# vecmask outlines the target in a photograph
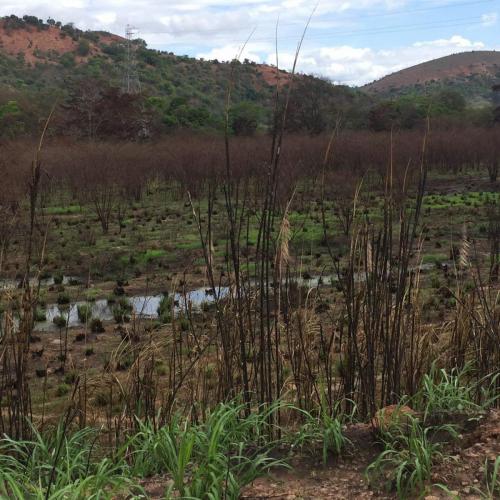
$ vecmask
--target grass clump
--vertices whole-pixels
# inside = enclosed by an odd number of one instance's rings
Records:
[[[461,370],[455,369],[448,373],[445,369],[437,370],[434,363],[429,373],[424,375],[421,388],[415,398],[417,407],[422,410],[424,421],[429,419],[443,421],[455,415],[466,415],[473,416],[483,411],[500,397],[495,391],[497,375],[484,378],[474,383],[471,365],[467,365]]]
[[[415,417],[407,416],[406,424],[402,426],[391,426],[389,430],[381,431],[381,439],[384,450],[373,463],[368,466],[366,473],[371,484],[384,486],[389,491],[395,490],[399,498],[408,498],[413,494],[419,494],[423,493],[430,478],[433,464],[446,458],[442,451],[442,443],[433,441],[432,434],[436,433],[449,432],[452,437],[457,436],[456,432],[452,426],[440,426],[439,428],[423,427]]]
[[[57,386],[55,393],[57,397],[61,397],[66,395],[70,392],[71,388],[67,383],[62,383]]]
[[[298,431],[294,435],[292,441],[292,447],[301,449],[311,453],[315,453],[319,446],[322,448],[322,460],[325,465],[329,455],[339,456],[349,441],[343,434],[343,420],[339,417],[333,416],[326,410],[326,406],[323,404],[316,417],[311,413],[304,410],[298,410],[305,417],[305,421]]]
[[[431,476],[432,467],[435,462],[448,459],[443,450],[444,442],[457,438],[462,427],[477,420],[477,416],[493,403],[499,397],[495,390],[498,375],[486,377],[478,381],[474,381],[471,366],[467,365],[461,370],[455,369],[450,372],[439,370],[433,365],[429,373],[423,376],[421,388],[413,399],[416,408],[420,410],[420,418],[406,413],[404,420],[393,425],[378,429],[384,450],[367,469],[367,475],[371,483],[383,483],[390,490],[395,490],[400,498],[423,494]]]
[[[500,456],[497,456],[494,461],[486,460],[484,467],[484,477],[485,491],[477,490],[481,497],[488,500],[492,500],[500,496]]]
[[[103,294],[102,290],[101,290],[97,288],[93,288],[88,290],[85,292],[85,299],[89,302],[94,302]]]
[[[43,309],[38,308],[35,310],[34,317],[34,321],[37,322],[44,322],[47,320],[46,313]],[[1,315],[1,310],[0,313]]]
[[[90,305],[86,304],[82,304],[77,306],[77,310],[78,318],[81,323],[86,323],[91,319],[92,315],[92,309]]]
[[[67,317],[63,315],[57,315],[52,320],[56,327],[61,329],[66,327],[67,325]]]
[[[164,324],[166,323],[170,323],[172,319],[172,304],[173,306],[172,300],[166,293],[161,299],[158,307],[157,312],[160,322]]]
[[[130,315],[133,311],[133,307],[128,298],[124,297],[120,297],[120,298],[115,304],[112,309],[113,315],[115,322],[119,324],[126,323],[130,321]]]
[[[71,300],[69,294],[66,292],[62,292],[58,295],[57,300],[58,305],[69,305]]]
[[[93,430],[86,428],[68,436],[62,425],[46,434],[41,434],[34,428],[32,432],[32,439],[17,441],[4,437],[0,439],[0,497],[17,500],[34,499],[47,499],[51,500],[71,498],[107,499],[121,497],[125,498],[142,492],[141,488],[135,484],[127,473],[127,465],[123,460],[116,458],[95,458],[102,455],[95,450],[96,434]]]
[[[56,273],[55,275],[54,273],[53,280],[55,285],[60,285],[63,283],[64,279],[64,277],[62,273]]]
[[[188,420],[174,419],[168,426],[155,430],[151,423],[141,423],[139,432],[133,439],[129,445],[132,450],[132,472],[140,477],[161,473],[167,473],[173,478],[173,483],[166,493],[166,499],[172,496],[184,498],[224,498],[237,500],[240,494],[241,488],[263,474],[272,466],[285,465],[282,461],[270,457],[270,453],[273,443],[265,437],[269,430],[268,418],[279,406],[275,405],[269,410],[243,417],[244,405],[235,403],[219,405],[208,417],[205,423],[197,425],[190,424]]]
[[[101,320],[97,318],[93,318],[90,323],[90,329],[92,333],[104,333],[105,331],[103,324]]]

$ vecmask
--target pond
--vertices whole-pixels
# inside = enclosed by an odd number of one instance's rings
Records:
[[[113,308],[115,304],[107,302],[106,298],[92,302],[79,301],[69,305],[50,304],[45,308],[46,320],[35,324],[35,331],[53,331],[58,329],[53,321],[56,316],[63,316],[68,319],[68,327],[74,327],[82,326],[78,316],[78,306],[86,304],[91,307],[92,314],[92,318],[96,318],[102,321],[110,321],[114,319]],[[158,295],[143,295],[128,297],[126,298],[132,309],[131,313],[141,318],[152,319],[158,319],[158,308],[164,295],[159,293]],[[188,307],[195,310],[201,310],[204,304],[210,304],[214,302],[215,298],[206,288],[194,290],[185,294],[176,294],[173,296],[174,302],[174,311],[178,313]],[[229,288],[225,287],[221,287],[216,290],[220,298],[224,298],[229,292]]]
[[[82,326],[78,316],[78,306],[86,304],[91,307],[92,317],[104,321],[114,321],[113,308],[115,304],[103,299],[92,302],[79,301],[69,305],[49,304],[45,309],[46,320],[35,324],[35,331],[54,331],[58,329],[53,320],[60,315],[68,319],[69,328]],[[207,288],[199,288],[183,294],[177,293],[173,296],[174,302],[174,312],[178,313],[188,307],[195,311],[203,308],[205,304],[209,305],[213,303],[215,299],[212,293]],[[158,309],[164,294],[142,295],[127,297],[126,298],[132,309],[131,314],[137,317],[154,320],[158,318]],[[314,276],[304,275],[293,280],[297,285],[309,288],[316,288],[323,285],[330,286],[339,279],[335,276]],[[14,280],[0,280],[0,288],[16,288],[19,284]],[[434,263],[424,263],[411,269],[417,269],[421,272],[425,272],[435,267]],[[81,283],[78,277],[64,276],[62,284]],[[219,287],[216,291],[222,299],[229,294],[229,287]],[[54,286],[54,277],[41,281],[42,286]],[[365,277],[357,274],[354,281],[363,281]]]
[[[21,287],[22,279],[0,279],[0,291],[3,290],[3,291],[14,290]],[[80,278],[73,276],[63,276],[61,285],[77,285],[82,283],[82,280]],[[55,285],[55,281],[54,277],[50,277],[39,280],[41,287],[49,287]],[[35,286],[38,284],[38,280],[35,278],[31,278],[30,281],[31,286]]]

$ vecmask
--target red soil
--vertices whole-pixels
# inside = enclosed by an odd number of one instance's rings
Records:
[[[0,21],[0,49],[8,55],[16,57],[23,52],[26,64],[33,64],[41,60],[37,53],[44,55],[50,51],[55,52],[60,55],[70,52],[74,53],[79,43],[63,32],[58,27],[51,26],[47,29],[39,30],[33,26],[28,26],[22,29],[5,29],[4,23]],[[125,40],[117,35],[99,33],[100,43],[109,44]],[[102,52],[99,45],[93,42],[89,42],[90,48],[89,56],[103,53]],[[88,57],[76,57],[77,62],[84,62]]]

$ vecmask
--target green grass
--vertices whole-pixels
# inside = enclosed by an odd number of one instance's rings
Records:
[[[455,369],[448,373],[444,369],[438,370],[434,363],[429,373],[424,375],[421,388],[414,398],[415,406],[422,411],[424,420],[431,418],[436,419],[446,419],[454,415],[466,414],[472,417],[492,405],[500,396],[495,392],[496,382],[499,375],[493,375],[474,382],[472,365],[467,365],[461,370]]]
[[[343,422],[341,418],[331,416],[325,409],[320,409],[317,416],[304,410],[299,410],[306,420],[299,429],[293,433],[292,443],[292,447],[300,449],[314,455],[320,447],[323,463],[326,464],[329,455],[336,456],[340,455],[343,450],[350,441],[343,434]]]
[[[157,259],[166,255],[166,254],[165,250],[157,249],[151,249],[146,251],[138,257],[141,262],[147,263],[153,260]]]
[[[92,313],[92,308],[90,305],[86,304],[82,304],[77,306],[77,311],[78,317],[80,322],[85,324],[86,323],[91,319]]]
[[[55,206],[47,207],[44,209],[46,214],[51,215],[64,215],[80,213],[82,211],[82,207],[79,205],[67,205],[65,206]]]
[[[485,488],[483,491],[478,489],[478,493],[486,500],[492,500],[500,496],[500,456],[497,456],[495,460],[493,461],[486,460],[484,467],[484,480]]]
[[[426,208],[437,209],[443,209],[452,207],[455,208],[462,208],[468,206],[472,207],[473,205],[482,206],[488,203],[500,200],[498,193],[488,192],[471,192],[473,191],[462,194],[432,195],[428,195],[424,197],[423,205],[424,211]]]
[[[85,291],[85,299],[89,302],[94,302],[98,299],[103,296],[104,292],[101,289],[97,288],[92,288]]]
[[[423,264],[440,264],[440,263],[448,261],[448,256],[442,253],[439,253],[435,254],[427,254],[423,256],[422,261]]]
[[[274,466],[284,466],[284,462],[269,456],[274,442],[269,440],[269,417],[278,410],[280,404],[273,405],[270,409],[260,412],[255,412],[245,418],[241,416],[244,410],[244,405],[236,403],[221,404],[211,413],[203,424],[193,425],[188,420],[174,418],[170,424],[157,430],[149,423],[141,423],[139,431],[129,444],[128,449],[132,454],[132,473],[140,477],[166,473],[173,479],[173,483],[164,495],[168,498],[175,497],[199,499],[238,499],[242,488]]]
[[[391,426],[390,430],[382,431],[381,436],[381,441],[385,450],[368,467],[366,473],[370,484],[384,487],[389,491],[395,490],[399,498],[403,499],[408,498],[415,494],[419,496],[423,494],[430,478],[433,464],[438,461],[446,458],[442,451],[442,444],[434,441],[430,438],[430,434],[437,431],[448,431],[452,437],[457,435],[452,426],[442,426],[438,428],[425,428],[414,418],[408,415],[405,426]]]
[[[122,495],[127,496],[141,493],[142,489],[133,481],[128,473],[128,467],[123,457],[99,458],[96,448],[96,432],[87,428],[69,435],[64,432],[63,425],[43,435],[33,428],[33,437],[28,440],[16,441],[4,436],[0,441],[0,497],[4,499],[23,500],[27,499],[40,500],[45,499],[54,500],[87,498],[92,499],[110,499]]]
[[[160,320],[162,324],[170,323],[172,319],[172,309],[173,303],[172,299],[168,295],[164,295],[161,299],[159,305],[157,309],[157,313]]]

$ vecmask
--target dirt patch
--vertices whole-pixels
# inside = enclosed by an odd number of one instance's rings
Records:
[[[396,495],[371,490],[364,474],[367,467],[375,458],[380,450],[374,439],[370,426],[365,424],[356,424],[348,429],[346,433],[352,443],[344,457],[324,465],[317,460],[302,457],[292,461],[290,470],[273,471],[268,477],[258,479],[244,491],[242,498],[247,500],[268,499],[278,499],[282,500],[293,499],[365,499],[370,498],[387,499],[396,498]],[[460,440],[446,451],[454,458],[435,466],[432,477],[432,483],[443,484],[461,499],[481,499],[479,490],[484,491],[485,463],[487,459],[492,463],[500,453],[500,410],[495,410],[488,414],[474,431],[463,435]],[[450,499],[450,495],[434,486],[425,498],[432,499]]]
[[[257,68],[260,75],[267,84],[271,86],[276,86],[277,81],[280,88],[288,84],[291,78],[291,74],[281,70],[280,69],[278,74],[276,68],[268,65],[258,65]],[[279,73],[279,79],[277,78]]]
[[[485,417],[483,421],[473,432],[463,435],[460,441],[448,452],[453,456],[452,460],[441,464],[433,470],[433,483],[445,484],[449,490],[455,492],[460,499],[477,499],[482,498],[478,491],[485,492],[485,478],[486,472],[485,465],[489,470],[500,453],[500,410],[495,410]],[[439,498],[450,498],[436,489],[433,494]],[[499,490],[496,495],[500,495]]]
[[[5,29],[4,23],[0,22],[0,47],[2,51],[9,55],[15,57],[23,53],[25,62],[32,65],[41,61],[41,54],[46,54],[50,52],[62,55],[69,52],[74,53],[78,45],[78,41],[74,40],[55,26],[50,26],[43,29],[37,29],[36,27],[28,26],[22,29]],[[88,57],[103,54],[99,44],[89,41],[89,56],[83,57],[76,57],[76,62],[81,63],[87,61]],[[109,44],[125,40],[117,35],[99,33],[99,43]]]
[[[346,436],[352,442],[347,451],[341,458],[333,459],[324,465],[319,457],[298,457],[290,462],[292,469],[273,471],[268,477],[257,480],[243,492],[242,499],[253,500],[269,498],[278,499],[328,499],[355,498],[359,499],[376,498],[392,498],[385,495],[381,495],[370,490],[364,473],[367,467],[375,458],[380,451],[374,439],[371,426],[367,424],[356,424],[347,429]]]

